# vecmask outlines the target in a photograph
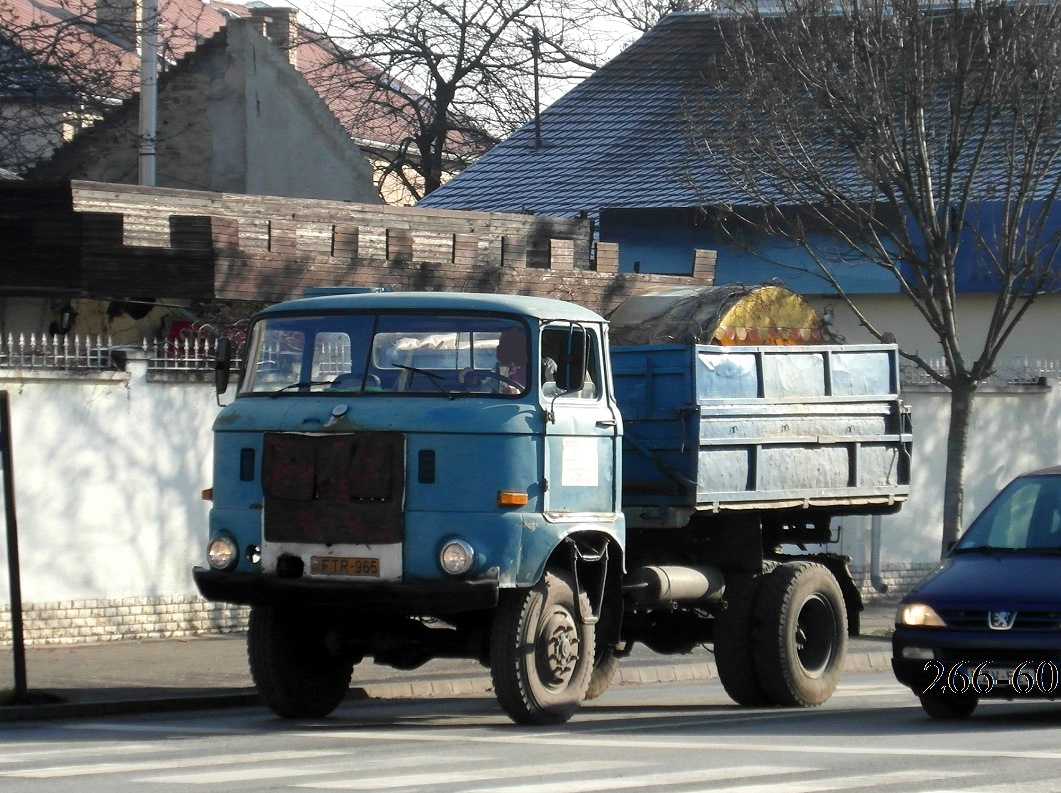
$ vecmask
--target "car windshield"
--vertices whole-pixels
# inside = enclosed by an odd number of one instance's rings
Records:
[[[252,327],[240,389],[240,394],[297,395],[343,392],[357,395],[402,394],[451,397],[466,394],[484,396],[517,396],[525,392],[529,348],[527,328],[515,319],[481,315],[348,314],[278,315],[260,319]]]
[[[1020,477],[1005,487],[974,521],[954,547],[954,552],[985,551],[1045,551],[1056,552],[1061,550],[1061,476],[1037,475]]]

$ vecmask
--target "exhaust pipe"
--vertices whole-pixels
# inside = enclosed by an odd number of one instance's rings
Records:
[[[725,591],[725,580],[721,571],[714,567],[646,566],[633,571],[628,577],[628,583],[624,585],[624,593],[638,605],[649,606],[679,603],[720,602]]]

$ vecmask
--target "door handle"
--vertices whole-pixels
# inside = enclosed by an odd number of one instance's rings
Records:
[[[614,427],[617,425],[617,421],[614,419],[598,419],[596,422],[596,426],[601,427]]]

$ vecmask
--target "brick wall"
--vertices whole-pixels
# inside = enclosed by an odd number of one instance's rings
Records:
[[[135,639],[165,638],[217,633],[230,633],[245,630],[249,608],[207,602],[195,596],[168,596],[164,597],[139,597],[114,600],[78,600],[23,604],[23,631],[26,645],[57,645]],[[9,646],[12,640],[12,627],[10,611],[0,612],[0,646]]]
[[[899,600],[922,578],[936,566],[937,562],[916,563],[915,562],[883,564],[880,573],[880,578],[888,587],[886,592],[879,592],[873,585],[870,569],[852,566],[851,571],[855,583],[859,588],[865,601],[870,602],[880,600]]]

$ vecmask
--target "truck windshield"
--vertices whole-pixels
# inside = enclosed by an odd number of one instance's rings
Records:
[[[468,315],[383,314],[276,315],[259,319],[251,329],[240,394],[299,395],[341,392],[367,395],[398,394],[453,397],[457,395],[518,396],[526,391],[529,351],[527,328],[519,321],[500,317]]]
[[[1026,551],[1056,551],[1061,549],[1061,476],[1042,475],[1019,477],[1008,485],[981,513],[954,547],[953,552],[993,550]]]

